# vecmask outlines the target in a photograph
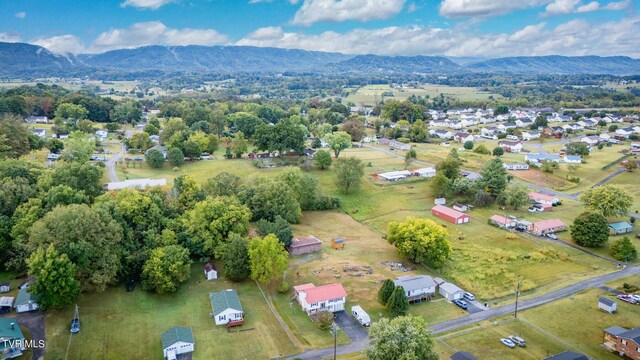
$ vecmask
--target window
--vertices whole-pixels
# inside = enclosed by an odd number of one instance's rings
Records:
[[[621,340],[621,342],[623,345],[627,345],[627,344],[626,340],[622,339],[624,340]]]
[[[226,316],[225,315],[221,315],[220,317],[219,315],[219,320],[221,321],[225,320]]]

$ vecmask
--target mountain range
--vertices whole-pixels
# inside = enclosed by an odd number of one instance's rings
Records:
[[[242,73],[304,72],[323,74],[400,74],[423,73],[430,74],[483,73],[542,74],[589,74],[640,75],[640,60],[622,56],[603,57],[595,56],[568,57],[564,56],[509,57],[492,59],[472,58],[449,58],[441,56],[402,56],[346,55],[338,53],[289,49],[242,46],[148,46],[138,48],[116,50],[95,54],[63,55],[55,54],[40,46],[23,43],[0,43],[0,77],[37,77],[89,75],[93,72],[106,71],[125,73],[148,71],[203,73]]]

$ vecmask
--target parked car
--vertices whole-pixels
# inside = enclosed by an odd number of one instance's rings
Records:
[[[80,332],[80,323],[78,318],[74,318],[71,323],[70,329],[70,333],[75,334]]]
[[[546,234],[546,237],[550,238],[554,240],[557,240],[558,239],[557,235],[551,233],[547,233],[549,234]]]
[[[638,238],[640,238],[640,233],[637,233],[636,236]]]
[[[537,211],[537,209],[533,207],[529,207],[528,210],[529,212],[533,212],[532,213]]]
[[[49,155],[48,153],[47,159],[50,160],[58,160],[59,156],[59,155],[54,153],[50,153]]]
[[[516,344],[514,342],[507,338],[503,338],[499,340],[501,341],[500,342],[506,346],[510,347],[511,348],[515,348],[516,346]]]
[[[466,301],[458,299],[452,301],[454,304],[465,310],[468,308],[468,303]]]
[[[640,302],[640,295],[634,294],[631,294],[628,296],[637,302]]]
[[[625,302],[632,304],[636,304],[638,302],[630,296],[625,294],[619,294],[621,295],[617,295],[617,299],[618,299]]]
[[[510,340],[514,343],[521,347],[525,347],[526,345],[526,344],[525,340],[517,336],[514,336],[512,335],[507,338]]]
[[[472,294],[468,292],[464,292],[463,297],[465,300],[470,301],[475,301],[475,296]]]

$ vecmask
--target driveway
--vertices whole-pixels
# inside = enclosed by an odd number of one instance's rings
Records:
[[[31,339],[37,342],[39,340],[46,340],[45,335],[45,323],[44,319],[45,315],[42,311],[33,311],[24,313],[14,314],[17,320],[21,327],[26,328],[29,332],[31,336]],[[32,359],[34,360],[43,359],[44,351],[46,349],[37,347],[32,349]],[[13,316],[14,312],[9,315]]]
[[[335,313],[335,321],[339,326],[351,340],[353,342],[357,342],[366,339],[368,336],[368,332],[349,314],[345,311],[340,311]]]
[[[477,301],[475,301],[471,302],[467,301],[468,305],[467,311],[471,314],[477,313],[480,312],[487,310],[482,304]]]

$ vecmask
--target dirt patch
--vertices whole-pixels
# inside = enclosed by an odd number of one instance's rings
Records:
[[[515,177],[521,179],[538,186],[555,189],[561,189],[566,188],[568,184],[565,180],[556,177],[552,175],[549,175],[539,170],[535,169],[531,169],[527,170],[513,170],[508,172]]]

